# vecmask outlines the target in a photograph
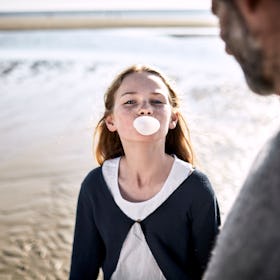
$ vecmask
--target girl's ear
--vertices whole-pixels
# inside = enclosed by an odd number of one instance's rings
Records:
[[[169,127],[169,129],[174,129],[176,127],[178,120],[178,114],[177,112],[173,112],[171,116]]]
[[[112,115],[110,115],[106,117],[105,120],[106,125],[109,131],[113,132],[117,130],[116,126],[115,128],[114,120]]]

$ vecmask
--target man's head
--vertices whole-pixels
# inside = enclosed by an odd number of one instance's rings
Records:
[[[280,35],[280,0],[212,0],[212,7],[213,13],[219,17],[221,31],[220,35],[225,42],[227,52],[233,55],[242,67],[248,84],[251,89],[257,93],[264,95],[279,92],[280,78],[280,41],[279,43]],[[277,9],[277,14],[273,11]]]

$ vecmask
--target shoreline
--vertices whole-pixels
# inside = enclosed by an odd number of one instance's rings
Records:
[[[64,11],[54,12],[50,11],[40,12],[4,12],[0,13],[0,30],[15,30],[38,29],[67,29],[90,28],[115,28],[138,27],[195,27],[199,28],[204,27],[217,27],[217,22],[215,18],[205,10],[200,11],[174,10],[172,11],[160,10],[97,10],[95,11],[79,11],[75,12],[71,11]]]

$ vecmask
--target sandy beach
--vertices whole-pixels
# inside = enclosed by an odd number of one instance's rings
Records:
[[[71,253],[76,199],[81,180],[87,171],[93,167],[92,160],[87,160],[90,156],[87,152],[81,153],[77,148],[77,142],[71,140],[67,145],[65,140],[63,144],[51,143],[31,152],[22,155],[0,169],[1,185],[1,208],[0,212],[1,228],[1,234],[0,279],[67,279],[69,268],[69,261]],[[82,155],[86,158],[81,160]]]
[[[207,174],[216,192],[224,221],[258,151],[263,144],[280,125],[279,99],[273,96],[263,98],[250,92],[236,63],[225,55],[222,45],[217,37],[203,38],[169,36],[176,34],[185,34],[185,30],[161,31],[151,34],[144,30],[131,30],[122,31],[83,31],[67,33],[0,33],[0,41],[6,44],[0,51],[0,129],[1,133],[0,192],[0,279],[68,279],[77,197],[82,179],[96,164],[92,155],[92,139],[93,129],[101,114],[104,91],[116,73],[133,62],[149,62],[159,67],[175,80],[182,95],[182,109],[188,120],[197,157],[197,167]],[[121,38],[122,44],[116,44],[116,37]]]
[[[34,29],[38,30],[45,29],[57,29],[90,28],[116,28],[139,27],[187,27],[210,27],[217,26],[217,21],[213,15],[208,11],[203,10],[201,11],[175,10],[171,11],[165,10],[137,10],[133,9],[115,10],[117,9],[109,10],[108,8],[103,10],[79,11],[51,11],[15,12],[0,12],[0,30],[19,30]]]
[[[210,3],[206,0],[187,1],[183,2],[179,0],[171,0],[157,1],[143,0],[139,2],[135,1],[122,0],[118,1],[110,0],[98,1],[94,0],[92,1],[82,0],[77,2],[63,0],[59,1],[51,0],[47,2],[32,0],[9,0],[11,1],[0,0],[0,30],[21,30],[62,29],[99,28],[116,28],[139,27],[210,27],[217,26],[217,19],[210,13]]]

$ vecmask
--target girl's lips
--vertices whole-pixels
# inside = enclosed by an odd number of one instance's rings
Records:
[[[133,125],[137,132],[143,135],[151,135],[155,133],[159,130],[160,126],[160,122],[155,118],[150,116],[141,116],[139,117],[138,117],[134,120]]]

